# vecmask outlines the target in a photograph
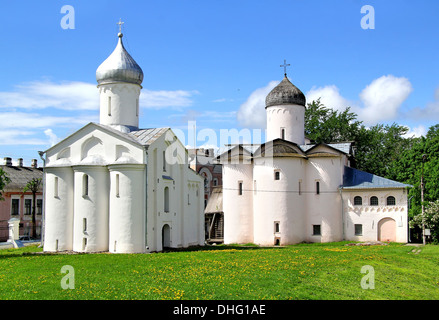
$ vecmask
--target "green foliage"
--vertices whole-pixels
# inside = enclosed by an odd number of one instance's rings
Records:
[[[7,175],[3,170],[4,169],[0,168],[0,201],[2,201],[4,200],[3,193],[4,188],[10,181],[9,177]]]
[[[429,202],[424,211],[424,215],[420,214],[414,216],[410,223],[410,227],[414,227],[417,226],[422,228],[422,224],[425,224],[425,228],[430,229],[432,238],[433,241],[438,242],[439,238],[439,199],[433,202]]]

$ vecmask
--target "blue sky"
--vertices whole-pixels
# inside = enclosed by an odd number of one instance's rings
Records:
[[[43,150],[92,121],[98,122],[98,95],[95,76],[96,69],[112,52],[117,43],[118,21],[122,17],[125,47],[144,71],[140,126],[144,128],[169,126],[184,133],[189,120],[196,121],[197,129],[209,128],[219,133],[221,129],[264,128],[265,118],[264,100],[266,94],[283,78],[283,69],[279,67],[285,59],[292,66],[287,69],[290,80],[304,92],[308,101],[320,97],[327,106],[342,110],[349,105],[367,125],[396,122],[410,127],[410,134],[424,135],[430,126],[439,123],[438,32],[437,17],[439,2],[432,0],[414,1],[312,0],[234,0],[165,0],[161,1],[65,0],[52,1],[19,0],[0,2],[2,17],[2,49],[0,53],[0,157],[24,158],[26,166]],[[64,5],[73,6],[75,29],[63,29],[60,22],[67,14],[60,11]],[[365,4],[374,8],[374,29],[362,29],[361,20],[372,12],[360,13]],[[198,147],[207,141],[197,141]],[[183,141],[188,146],[192,141]]]

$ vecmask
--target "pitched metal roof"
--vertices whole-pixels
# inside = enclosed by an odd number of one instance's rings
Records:
[[[7,175],[11,181],[10,183],[5,186],[4,191],[7,192],[22,192],[27,183],[34,178],[43,178],[43,169],[41,168],[24,167],[12,166],[0,165],[0,167]]]
[[[219,186],[213,188],[205,209],[205,214],[210,213],[214,213],[223,212],[223,194],[222,190],[223,190],[221,186]]]
[[[342,189],[375,189],[398,188],[402,188],[413,187],[410,185],[406,184],[395,181],[365,172],[360,170],[345,166]]]

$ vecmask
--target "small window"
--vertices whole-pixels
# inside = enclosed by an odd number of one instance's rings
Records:
[[[85,218],[83,218],[83,232],[86,232],[87,230],[87,219]]]
[[[11,208],[11,215],[19,215],[19,199],[12,199]]]
[[[165,187],[164,192],[164,210],[165,212],[169,212],[169,188],[167,187]]]
[[[321,234],[321,225],[313,225],[313,235],[316,236],[320,236]]]
[[[276,170],[274,174],[274,179],[276,180],[280,180],[280,171]]]
[[[87,238],[84,237],[83,239],[83,243],[82,250],[85,251],[86,250],[87,242]]]
[[[58,193],[58,177],[55,177],[54,180],[54,197],[58,197],[59,196]]]
[[[111,97],[108,97],[108,107],[107,105],[108,109],[107,112],[108,110],[108,116],[109,116],[113,115],[111,113]]]
[[[281,139],[284,140],[285,140],[285,128],[281,128]]]
[[[354,197],[354,205],[357,206],[361,206],[362,204],[362,197],[358,196]]]
[[[373,206],[378,206],[379,204],[378,198],[376,196],[372,196],[370,199],[370,205]]]
[[[387,202],[386,200],[387,206],[392,206],[396,205],[396,202],[395,197],[391,196],[390,196],[388,197],[387,198]]]
[[[275,233],[279,233],[280,231],[280,223],[279,221],[275,221],[274,224],[274,231]]]
[[[354,225],[355,231],[355,235],[358,236],[362,236],[362,224],[356,224]]]
[[[119,191],[120,191],[119,187],[120,183],[120,179],[119,174],[116,174],[115,179],[116,180],[115,183],[115,189],[116,197],[120,197],[120,195]]]
[[[163,151],[163,171],[166,172],[166,153],[167,152]]]
[[[24,214],[27,215],[31,215],[31,211],[32,201],[31,199],[25,199],[25,210]]]
[[[83,188],[82,192],[84,197],[87,196],[88,196],[89,192],[89,176],[86,174],[84,174],[83,177],[83,186],[82,186]]]
[[[302,193],[302,180],[299,180],[298,185],[298,194],[301,195]]]
[[[217,186],[218,184],[218,180],[219,179],[215,178],[213,180],[213,186]]]
[[[242,195],[243,193],[243,184],[240,180],[240,182],[238,182],[238,195]]]
[[[42,215],[43,200],[41,199],[37,199],[37,208],[36,206],[37,211],[37,215]]]
[[[137,97],[136,102],[136,116],[139,116],[139,100]]]
[[[320,182],[318,181],[316,181],[316,194],[319,195],[320,193]]]

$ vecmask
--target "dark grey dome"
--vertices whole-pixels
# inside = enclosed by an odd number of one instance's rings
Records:
[[[266,100],[266,108],[271,106],[282,105],[286,105],[293,104],[305,106],[306,104],[306,99],[304,95],[296,86],[292,84],[286,76],[285,76],[283,80],[267,95]]]
[[[123,82],[132,83],[140,85],[142,83],[144,75],[142,70],[139,66],[126,50],[123,45],[122,39],[123,35],[119,32],[119,41],[114,51],[98,68],[96,72],[96,79],[99,85],[117,82]]]

